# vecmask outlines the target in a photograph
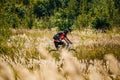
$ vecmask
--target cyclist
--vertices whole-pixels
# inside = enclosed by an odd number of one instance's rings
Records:
[[[65,40],[68,44],[68,41],[71,45],[72,43],[67,37],[67,33],[68,35],[69,30],[64,30],[63,32],[59,32],[53,36],[55,46],[57,50],[59,49],[59,45],[62,45],[62,49],[63,48],[67,45],[62,41]]]

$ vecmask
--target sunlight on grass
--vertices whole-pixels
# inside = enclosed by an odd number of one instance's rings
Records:
[[[55,48],[53,42],[52,37],[56,32],[54,29],[53,31],[47,30],[42,30],[44,31],[38,30],[29,30],[25,29],[17,30],[11,29],[12,33],[9,38],[8,38],[6,43],[4,42],[3,41],[0,45],[0,80],[120,80],[120,64],[119,59],[120,61],[120,54],[119,56],[120,50],[120,34],[118,33],[112,32],[102,33],[94,30],[88,29],[86,29],[82,31],[75,31],[71,32],[68,36],[73,43],[70,47],[76,50],[76,52],[71,52],[67,50],[63,50],[59,52],[54,52],[51,54],[47,53],[49,49],[53,49]]]

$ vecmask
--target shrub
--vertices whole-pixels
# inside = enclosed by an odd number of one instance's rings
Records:
[[[102,18],[96,17],[94,21],[92,23],[92,27],[96,29],[107,30],[105,29],[110,29],[110,27],[111,27],[109,22],[108,22],[107,18]]]
[[[40,18],[46,14],[47,13],[46,10],[45,6],[42,2],[38,1],[34,6],[34,13],[36,16],[36,17]]]
[[[71,19],[66,16],[69,16],[66,14],[64,10],[59,10],[59,12],[55,12],[54,16],[50,18],[50,24],[52,24],[53,27],[55,26],[55,27],[58,27],[59,30],[70,29],[72,24],[72,25],[74,20],[73,19]],[[54,25],[54,26],[53,25]]]
[[[0,30],[0,43],[1,45],[4,41],[6,44],[6,42],[12,33],[11,32],[9,28],[4,26],[5,27],[1,27]]]
[[[72,28],[76,29],[80,29],[85,28],[89,26],[92,20],[90,20],[91,18],[91,16],[86,14],[82,14],[81,16],[80,14],[74,24],[74,27]]]
[[[17,14],[19,18],[24,18],[25,14],[25,10],[24,7],[20,6],[17,6],[15,9],[15,13]]]

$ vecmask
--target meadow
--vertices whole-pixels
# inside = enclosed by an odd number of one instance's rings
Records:
[[[49,54],[49,50],[55,48],[53,42],[53,35],[58,32],[57,31],[56,29],[48,30],[30,29],[32,30],[26,29],[10,29],[10,33],[11,35],[5,40],[7,41],[1,41],[0,48],[0,80],[120,80],[120,33],[117,29],[109,31],[103,32],[91,29],[86,29],[78,31],[79,30],[75,30],[68,34],[69,39],[74,43],[71,46],[71,48],[75,49],[76,53],[74,52],[70,52],[66,49],[64,49],[60,52],[54,52],[53,54]]]

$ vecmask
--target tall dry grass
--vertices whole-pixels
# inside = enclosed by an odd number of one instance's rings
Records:
[[[101,33],[91,30],[88,29],[83,31],[73,31],[71,35],[70,33],[68,36],[73,42],[72,48],[76,49],[78,53],[72,53],[68,51],[63,49],[61,52],[55,53],[52,55],[48,53],[48,49],[54,48],[54,46],[52,42],[52,37],[56,32],[57,31],[52,31],[44,30],[46,31],[34,30],[14,30],[12,29],[13,34],[10,38],[5,46],[6,46],[4,51],[2,50],[1,49],[0,60],[0,80],[120,80],[120,64],[119,59],[120,59],[119,55],[120,49],[119,51],[120,43],[120,34],[116,33]],[[57,59],[55,58],[59,58],[59,60]],[[58,55],[55,54],[60,54]]]

